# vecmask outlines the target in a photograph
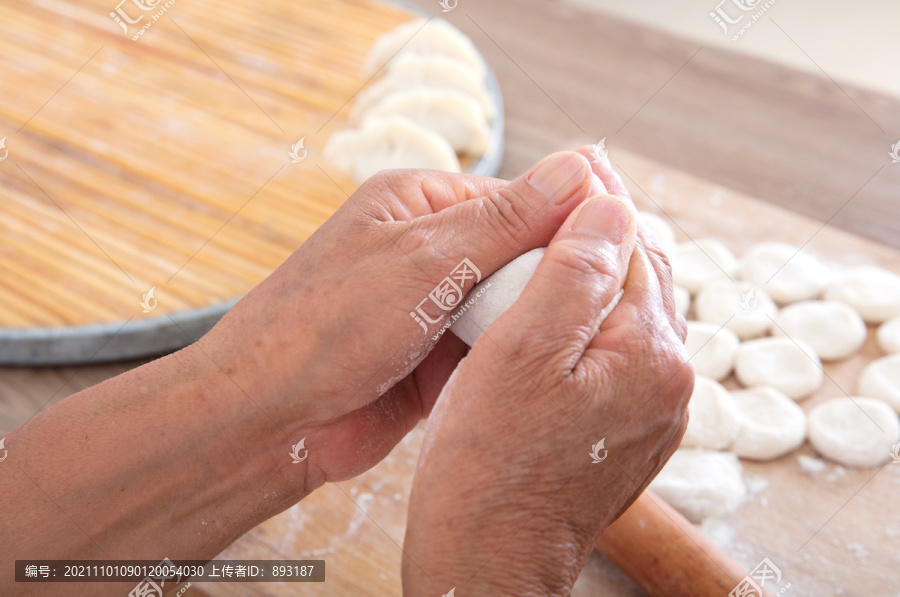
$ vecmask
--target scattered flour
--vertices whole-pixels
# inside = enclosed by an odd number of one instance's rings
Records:
[[[820,459],[813,457],[800,454],[797,458],[801,470],[804,474],[811,475],[815,475],[824,471],[827,467],[827,463]]]

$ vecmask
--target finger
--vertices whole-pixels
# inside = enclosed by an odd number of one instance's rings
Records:
[[[600,313],[620,291],[625,280],[629,261],[636,242],[635,212],[631,204],[611,195],[591,198],[570,215],[550,244],[534,275],[519,298],[510,309],[485,331],[485,336],[492,339],[506,352],[520,352],[520,346],[537,347],[537,352],[545,356],[549,353],[557,355],[571,367],[579,359],[595,333]],[[472,351],[486,342],[479,339]]]

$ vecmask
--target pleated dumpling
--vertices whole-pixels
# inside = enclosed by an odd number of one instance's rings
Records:
[[[385,74],[357,95],[351,115],[355,119],[360,119],[366,110],[380,102],[386,96],[397,91],[418,88],[448,89],[460,91],[467,94],[477,101],[482,108],[485,120],[490,121],[495,117],[495,108],[485,82],[484,75],[459,59],[443,55],[428,56],[405,52],[398,55],[388,63]]]
[[[483,155],[488,147],[490,129],[484,118],[482,109],[478,102],[467,94],[455,90],[441,89],[416,88],[391,93],[366,111],[365,118],[401,115],[443,136],[457,152],[472,155]]]
[[[324,150],[324,157],[340,168],[350,173],[357,182],[362,182],[381,170],[400,168],[427,168],[453,172],[459,172],[461,168],[456,154],[449,142],[437,133],[399,114],[389,116],[368,118],[360,129],[340,131],[331,136]]]
[[[375,42],[367,57],[363,67],[364,74],[368,76],[373,75],[399,53],[413,53],[424,56],[442,55],[451,57],[466,63],[482,77],[486,75],[486,66],[471,40],[447,21],[434,18],[430,20],[422,18],[409,22],[381,35]]]

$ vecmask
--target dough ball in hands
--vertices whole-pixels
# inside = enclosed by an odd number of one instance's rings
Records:
[[[825,292],[826,299],[844,302],[854,308],[867,323],[880,324],[900,314],[900,276],[881,268],[868,266],[854,269],[837,274]]]
[[[720,242],[714,239],[709,238],[677,244],[669,255],[675,285],[684,287],[693,294],[699,291],[704,284],[719,278],[729,278],[734,277],[737,267],[737,261],[731,251]]]
[[[689,321],[687,325],[687,335],[685,341],[685,347],[696,374],[708,377],[718,381],[724,380],[731,374],[740,343],[736,334],[726,328],[705,322]]]
[[[740,418],[741,426],[730,450],[741,457],[756,460],[771,460],[792,452],[802,444],[806,436],[807,424],[805,413],[794,401],[774,388],[767,386],[763,386],[751,389],[732,392],[731,396]]]
[[[368,76],[372,76],[393,59],[403,53],[411,53],[426,57],[437,56],[448,56],[466,64],[483,77],[486,73],[486,66],[471,40],[447,21],[442,19],[420,18],[403,24],[379,36],[372,46],[363,66],[363,73]]]
[[[777,336],[786,336],[808,344],[822,360],[832,361],[848,358],[857,352],[865,342],[867,335],[867,329],[865,323],[856,311],[846,304],[838,301],[803,301],[788,306],[781,310],[775,319],[773,334]]]
[[[676,236],[674,230],[665,219],[655,214],[644,211],[638,211],[639,219],[648,229],[665,254],[669,255],[676,242]]]
[[[427,168],[452,172],[460,172],[460,163],[452,146],[440,135],[403,117],[390,117],[381,119],[371,119],[364,124],[363,128],[336,132],[330,138],[323,152],[324,157],[340,169],[350,173],[357,182],[362,182],[381,170],[399,168]]]
[[[889,354],[896,354],[900,353],[900,315],[887,321],[880,326],[877,331],[877,342],[881,350]]]
[[[798,248],[787,244],[766,242],[755,245],[741,258],[738,272],[739,278],[759,287],[764,287],[772,299],[781,304],[816,298],[824,291],[830,280],[830,273],[827,267],[819,260]]]
[[[747,491],[742,479],[742,468],[736,456],[732,453],[691,449],[679,449],[674,453],[669,461],[649,487],[692,522],[698,523],[708,518],[724,517],[735,512],[746,499]]]
[[[862,395],[882,400],[900,413],[900,354],[880,358],[873,361],[866,366],[861,373],[858,381],[857,392]]]
[[[743,340],[764,336],[772,325],[772,319],[777,313],[777,306],[766,293],[748,282],[734,282],[724,279],[712,281],[704,285],[699,292],[694,303],[695,314],[699,320],[719,325],[724,325]]]
[[[694,389],[689,404],[689,422],[681,444],[683,448],[693,447],[714,450],[721,450],[730,447],[741,427],[740,416],[727,389],[716,381],[710,378],[698,375],[695,380]]]
[[[859,468],[871,468],[879,466],[889,459],[893,447],[900,439],[900,422],[896,413],[885,403],[877,399],[864,397],[830,399],[814,408],[809,415],[809,442],[817,452],[828,459],[847,466]]]
[[[735,362],[735,372],[738,380],[744,387],[771,386],[794,400],[802,399],[817,390],[823,384],[824,374],[820,360],[813,349],[803,343],[784,337],[770,337],[745,342],[739,348]]]
[[[691,304],[691,296],[688,290],[679,286],[674,286],[673,289],[676,311],[683,316],[687,317]]]

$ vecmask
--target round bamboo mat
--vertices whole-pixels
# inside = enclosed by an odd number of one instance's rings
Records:
[[[376,36],[414,17],[407,7],[363,0],[331,0],[327,2],[251,1],[169,0],[144,11],[155,0],[80,0],[45,0],[39,3],[0,4],[0,77],[6,90],[0,96],[0,195],[0,364],[52,364],[94,362],[155,354],[183,346],[205,332],[237,299],[269,274],[344,202],[356,185],[321,158],[321,150],[331,133],[347,126],[348,101],[367,83],[359,68]],[[495,175],[502,152],[502,100],[492,74],[490,82],[498,108],[491,153],[468,170]],[[304,146],[296,163],[289,153],[301,138]]]

